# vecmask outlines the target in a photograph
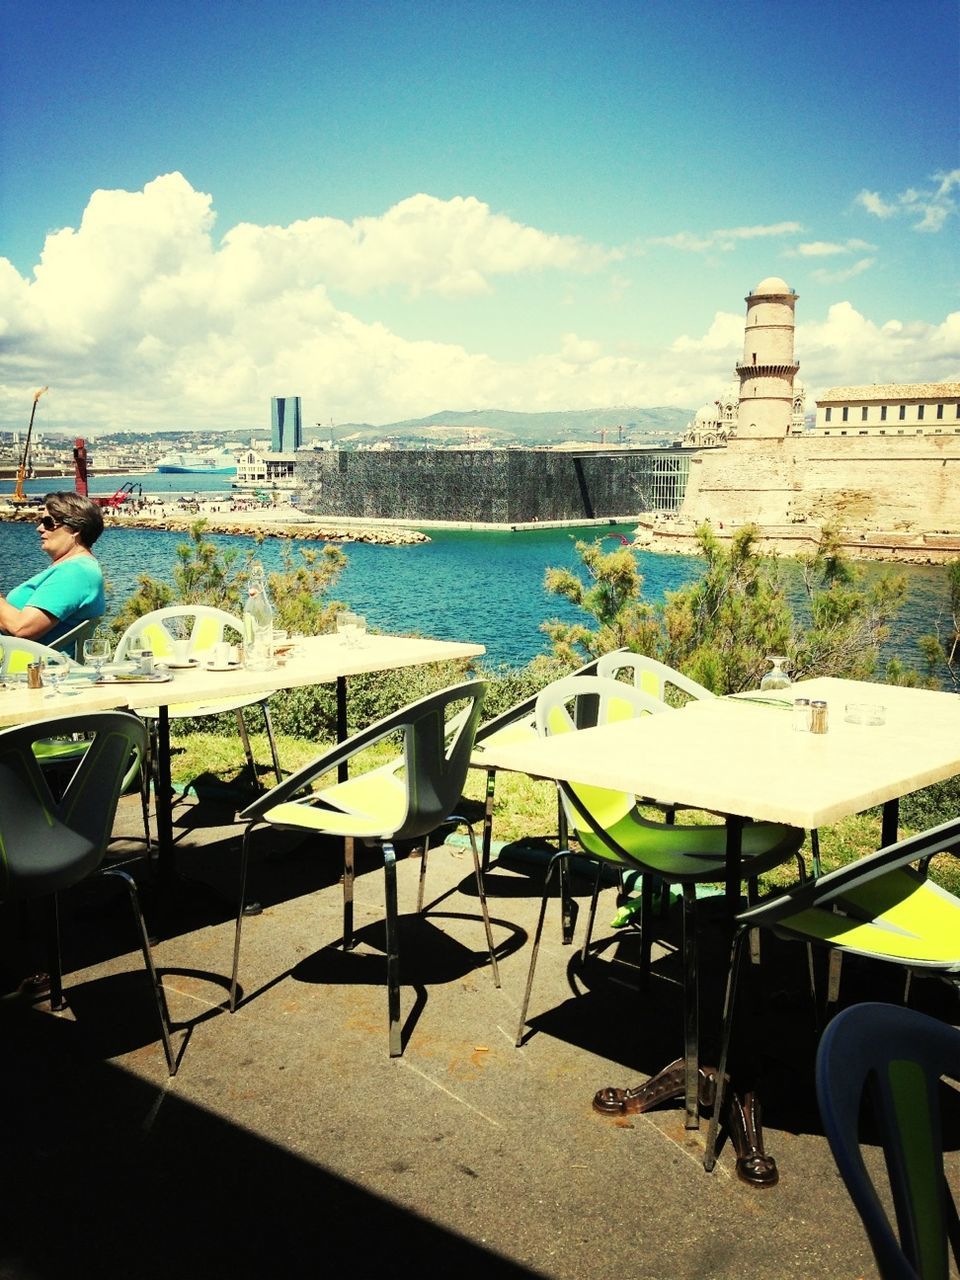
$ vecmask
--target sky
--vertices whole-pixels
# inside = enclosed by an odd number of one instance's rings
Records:
[[[797,0],[786,6],[755,0],[406,0],[4,0],[0,8],[0,429],[24,427],[40,385],[37,427],[78,432],[169,429],[265,431],[273,395],[301,395],[304,423],[389,422],[454,409],[538,410],[667,405],[695,410],[730,386],[743,346],[744,296],[767,276],[781,276],[798,293],[796,350],[809,407],[830,386],[960,379],[960,11],[955,0]]]

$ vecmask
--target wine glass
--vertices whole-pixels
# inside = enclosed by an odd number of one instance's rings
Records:
[[[67,674],[66,664],[55,661],[50,661],[43,667],[43,681],[50,691],[43,696],[47,697],[56,697],[62,680]]]
[[[784,656],[768,655],[765,660],[772,664],[772,669],[763,676],[760,683],[761,692],[774,692],[790,687],[791,680],[783,668],[788,659]]]
[[[85,664],[92,666],[96,673],[97,679],[100,676],[103,666],[110,656],[110,647],[108,641],[104,638],[93,637],[83,641],[83,653]]]

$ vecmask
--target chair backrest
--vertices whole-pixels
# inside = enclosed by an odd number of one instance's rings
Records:
[[[475,745],[478,749],[496,740],[497,746],[536,737],[536,705],[539,693],[530,696],[482,724],[476,731]],[[598,665],[605,660],[629,652],[622,649],[612,654],[592,660],[562,679],[598,674]],[[478,759],[474,764],[483,764]]]
[[[960,1083],[960,1030],[913,1010],[879,1003],[864,1003],[843,1010],[828,1026],[819,1045],[816,1064],[816,1090],[824,1129],[839,1170],[867,1232],[881,1277],[939,1280],[948,1276],[947,1241],[951,1236],[955,1261],[960,1265],[957,1212],[944,1172],[941,1133],[939,1079],[945,1075]],[[858,1121],[865,1092],[871,1103],[880,1129],[898,1231],[894,1232],[862,1157]]]
[[[130,625],[120,638],[116,647],[115,661],[126,660],[133,641],[139,641],[142,647],[151,648],[156,658],[167,658],[173,655],[173,642],[177,639],[189,639],[191,652],[209,650],[224,639],[224,632],[236,633],[236,643],[243,639],[243,621],[224,610],[202,605],[181,605],[159,609],[143,615]]]
[[[0,635],[0,651],[3,655],[0,659],[0,675],[11,675],[25,672],[28,664],[39,660],[46,664],[50,663],[66,666],[76,665],[68,655],[54,647],[20,637]]]
[[[661,700],[622,682],[597,676],[578,676],[555,682],[540,693],[536,703],[536,727],[541,738],[569,732],[595,724],[604,724],[650,714],[669,713],[669,709]],[[601,833],[610,829],[635,808],[636,797],[632,794],[585,784],[562,783],[560,791],[568,823],[586,850],[600,857],[617,856],[615,849],[605,842]]]
[[[939,854],[960,851],[960,818],[955,818],[936,827],[906,838],[815,879],[809,880],[740,913],[737,917],[738,926],[744,928],[763,926],[789,931],[789,918],[796,916],[804,928],[804,936],[817,934],[816,915],[819,910],[836,927],[836,911],[843,911],[844,896],[861,892],[882,878],[897,873],[904,878],[915,874],[907,869],[912,864]],[[918,955],[911,935],[903,934],[901,948],[905,962],[922,967],[922,957]],[[943,901],[945,906],[955,905],[956,899],[945,890],[930,883],[931,893]],[[851,926],[864,920],[864,905],[861,897],[854,910]],[[891,957],[899,944],[895,934],[889,937]],[[955,939],[956,965],[960,970],[960,939]],[[876,911],[883,910],[885,903],[881,888],[876,904]],[[943,969],[942,961],[938,959],[936,967]],[[885,879],[884,884],[892,885],[894,881]]]
[[[0,901],[31,896],[30,874],[20,875],[19,870],[24,867],[37,872],[36,882],[44,887],[51,881],[48,873],[49,859],[44,856],[52,844],[56,845],[59,859],[77,869],[78,878],[94,867],[99,859],[91,842],[56,819],[35,796],[25,789],[22,778],[6,765],[0,764]]]
[[[102,615],[84,620],[52,641],[49,647],[63,652],[79,663],[83,664],[83,642],[93,634],[102,619]]]
[[[672,705],[688,699],[708,699],[716,696],[704,686],[660,661],[641,654],[621,650],[603,656],[597,663],[597,676],[614,679],[619,678],[620,672],[629,671],[634,685],[637,689]]]
[[[124,710],[83,713],[34,722],[0,731],[0,763],[19,779],[22,790],[29,793],[51,819],[55,819],[87,839],[103,854],[108,842],[124,780],[130,768],[132,755],[142,759],[146,750],[147,731],[142,719]],[[33,744],[42,738],[67,737],[82,734],[89,742],[60,797],[55,796],[33,750]]]
[[[332,772],[342,761],[383,740],[402,733],[403,772],[401,780],[406,792],[405,815],[391,833],[396,839],[412,839],[429,833],[454,812],[463,788],[487,684],[483,681],[468,681],[427,696],[382,719],[331,749],[253,802],[238,816],[252,820],[282,803],[297,798],[317,778]],[[392,768],[390,776],[399,776]]]

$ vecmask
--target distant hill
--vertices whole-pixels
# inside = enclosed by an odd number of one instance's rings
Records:
[[[337,423],[332,429],[335,440],[340,444],[361,443],[384,440],[442,444],[459,443],[487,443],[495,445],[540,445],[566,442],[601,443],[601,432],[606,432],[606,443],[617,443],[621,435],[624,442],[654,444],[660,440],[671,441],[681,435],[694,415],[693,410],[664,407],[615,406],[601,409],[528,413],[503,410],[442,411],[428,416],[379,425],[364,423]],[[329,439],[330,427],[304,427],[305,441]]]

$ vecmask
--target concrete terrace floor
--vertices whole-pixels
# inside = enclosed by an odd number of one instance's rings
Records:
[[[466,850],[450,847],[431,852],[427,919],[405,916],[400,939],[406,1045],[401,1059],[387,1057],[381,875],[372,854],[360,854],[356,898],[360,946],[348,955],[335,948],[341,927],[338,854],[265,832],[251,880],[264,912],[245,921],[241,969],[244,1003],[233,1017],[223,1010],[231,959],[239,842],[231,805],[190,797],[175,808],[179,869],[192,879],[158,899],[143,876],[182,1063],[169,1080],[125,900],[109,882],[75,891],[64,904],[62,927],[69,1010],[61,1015],[7,1000],[0,1009],[3,1096],[0,1276],[28,1280],[91,1274],[107,1277],[377,1276],[389,1270],[460,1277],[548,1277],[552,1280],[875,1276],[872,1255],[820,1131],[812,1086],[813,1036],[802,952],[767,941],[740,1027],[741,1063],[754,1064],[765,1109],[767,1148],[780,1166],[780,1186],[760,1192],[738,1182],[729,1145],[711,1177],[701,1168],[702,1135],[685,1133],[678,1104],[619,1123],[593,1114],[590,1099],[603,1084],[634,1084],[681,1053],[676,959],[663,950],[646,997],[635,991],[636,934],[609,933],[613,890],[601,902],[598,955],[582,965],[577,950],[561,947],[556,906],[549,916],[531,1008],[533,1034],[519,1051],[513,1044],[543,869],[504,857],[490,872],[488,890],[501,959],[502,990],[492,984]],[[717,930],[705,930],[704,1057],[715,1060],[714,1006],[726,963]],[[903,983],[887,973],[846,967],[842,999],[897,997]],[[917,984],[914,1003],[956,1023],[957,994],[938,984]],[[415,854],[399,863],[400,910],[413,911],[420,860]],[[947,1106],[949,1160],[959,1176],[960,1097]],[[137,832],[138,802],[123,800],[116,831]],[[577,883],[584,918],[587,886]],[[668,943],[678,922],[664,921]]]

